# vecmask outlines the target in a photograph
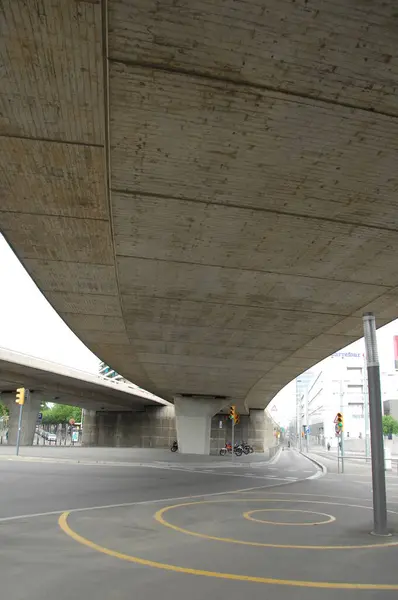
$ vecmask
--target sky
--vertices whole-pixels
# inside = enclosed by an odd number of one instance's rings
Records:
[[[9,349],[92,373],[97,373],[99,361],[96,357],[79,339],[68,327],[49,304],[12,251],[0,233],[0,347]]]
[[[268,408],[274,420],[278,422],[280,425],[287,426],[290,420],[295,418],[296,410],[296,391],[295,380],[293,380],[276,395],[270,404]],[[381,372],[394,372],[394,358],[393,337],[398,334],[398,319],[397,319],[377,330],[378,352]],[[348,352],[365,353],[364,339],[363,338],[341,349]],[[310,368],[316,370],[316,365]]]
[[[41,293],[10,248],[0,233],[0,347],[54,362],[92,373],[98,373],[99,359],[88,349],[60,318]],[[294,380],[278,393],[269,406],[273,419],[285,426],[295,413],[295,385]],[[378,330],[378,345],[381,370],[390,371],[394,370],[393,336],[398,334],[398,319]],[[349,351],[364,352],[363,339],[346,347]]]

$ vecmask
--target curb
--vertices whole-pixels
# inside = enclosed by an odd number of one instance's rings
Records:
[[[276,463],[279,459],[281,455],[282,450],[281,446],[276,452],[272,458],[267,461],[266,461],[268,465],[271,465]]]
[[[299,450],[298,451],[299,453],[317,466],[321,469],[322,473],[319,475],[317,474],[306,479],[316,479],[322,477],[324,477],[328,472],[327,467],[322,463],[316,459],[313,458],[303,452]]]

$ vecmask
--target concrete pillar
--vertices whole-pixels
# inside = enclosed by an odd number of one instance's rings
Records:
[[[275,439],[273,435],[273,426],[272,421],[264,409],[250,409],[247,433],[247,440],[250,445],[252,445],[256,452],[263,452],[275,444]]]
[[[82,446],[98,446],[98,432],[97,415],[97,411],[93,410],[83,409],[82,414]]]
[[[227,402],[225,399],[193,397],[176,396],[174,400],[175,408],[177,436],[179,452],[183,454],[193,454],[210,455],[210,448],[211,421],[214,414],[226,406]]]
[[[28,446],[33,445],[33,442],[38,413],[40,411],[41,401],[41,396],[31,393],[29,401],[26,399],[23,407],[21,428],[20,445],[23,446]],[[9,426],[8,445],[16,445],[17,439],[20,405],[15,402],[15,395],[8,394],[6,395],[2,395],[2,400],[9,410]]]

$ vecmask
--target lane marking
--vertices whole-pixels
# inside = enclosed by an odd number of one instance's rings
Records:
[[[180,500],[201,498],[229,494],[233,494],[246,493],[254,491],[291,485],[294,482],[275,477],[275,479],[279,479],[285,483],[281,483],[259,486],[255,486],[248,488],[212,493],[198,494],[194,495],[160,499],[105,505],[87,507],[72,509],[63,508],[58,510],[10,516],[11,517],[0,517],[0,523],[4,522],[28,519],[41,517],[58,515],[65,512],[71,513],[105,509],[108,508],[119,508],[152,503],[171,502]],[[151,465],[142,463],[138,466],[144,467],[148,466],[155,469],[157,468],[164,469],[164,466]],[[312,477],[297,479],[297,482],[306,481]],[[263,477],[253,476],[256,478],[270,479],[272,477]],[[93,463],[93,466],[101,463]],[[220,473],[214,473],[215,476]],[[322,471],[319,475],[322,476]]]
[[[230,495],[244,493],[255,492],[259,490],[282,487],[293,484],[290,481],[288,482],[257,486],[241,489],[192,495],[170,498],[155,499],[106,505],[101,505],[71,509],[62,509],[44,512],[26,514],[7,517],[0,517],[0,523],[19,520],[58,515],[66,512],[68,513],[83,512],[106,509],[119,508],[142,505],[177,501],[217,496]],[[299,481],[306,481],[303,479]]]
[[[302,510],[294,509],[281,509],[275,508],[273,509],[258,509],[250,511],[243,513],[244,518],[256,522],[275,525],[286,526],[308,526],[328,524],[337,520],[334,516],[324,513],[319,512]],[[261,512],[280,512],[299,513],[314,514],[323,516],[327,517],[327,520],[316,522],[278,522],[255,518],[252,515]]]
[[[84,537],[72,530],[68,523],[68,517],[70,513],[65,512],[58,518],[58,524],[63,532],[75,541],[93,550],[109,556],[137,564],[168,571],[227,580],[242,581],[271,585],[311,588],[358,590],[398,590],[398,584],[374,584],[352,583],[339,583],[319,581],[306,581],[249,576],[237,574],[203,570],[162,563],[118,552],[99,545]]]
[[[358,500],[372,502],[373,498],[353,497],[349,496],[349,497],[330,494],[307,493],[293,492],[270,492],[271,495],[285,495],[296,496],[319,497],[334,498],[341,499]],[[398,496],[391,496],[387,498],[388,504],[398,504],[398,502],[391,501],[394,499],[398,500]],[[374,508],[372,506],[368,508]],[[245,491],[241,493],[246,493]]]
[[[275,502],[298,503],[321,504],[350,507],[355,508],[363,508],[372,511],[372,507],[366,506],[326,501],[306,500],[275,499],[265,498],[244,498],[242,499],[229,499],[218,501],[208,500],[183,503],[164,507],[155,513],[154,519],[164,526],[181,533],[204,539],[248,546],[258,547],[288,549],[321,550],[342,550],[383,548],[393,546],[398,546],[398,541],[378,544],[337,545],[307,545],[277,544],[239,540],[232,538],[219,537],[192,531],[178,526],[167,521],[163,516],[166,512],[174,509],[202,504],[221,504],[227,502]],[[388,510],[389,513],[398,514],[396,511]]]

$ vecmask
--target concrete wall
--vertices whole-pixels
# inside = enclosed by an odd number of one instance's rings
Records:
[[[29,446],[33,444],[33,441],[37,418],[41,403],[41,397],[32,392],[29,399],[26,398],[22,413],[20,444],[22,446]],[[15,403],[15,395],[3,394],[1,399],[10,410],[8,425],[8,445],[15,445],[17,441],[18,428],[20,405]]]
[[[162,406],[160,407],[147,407],[145,411],[140,412],[94,411],[84,411],[83,431],[82,444],[88,446],[161,448],[168,448],[176,438],[174,406]]]
[[[273,434],[273,426],[271,421],[264,410],[260,409],[255,409],[250,411],[250,415],[241,415],[239,424],[235,426],[235,441],[238,442],[243,440],[248,442],[253,447],[256,452],[262,452],[268,447],[274,445],[275,441]],[[212,420],[211,441],[211,454],[216,453],[224,446],[227,441],[231,443],[232,435],[232,423],[227,415],[218,414],[214,416]],[[220,421],[222,425],[220,429]]]
[[[83,420],[83,433],[82,444],[87,446],[162,448],[169,448],[176,437],[174,406],[148,407],[143,412],[91,411],[85,410]],[[250,415],[241,415],[239,424],[235,428],[235,437],[236,441],[244,440],[251,444],[257,452],[261,452],[275,444],[272,421],[264,410],[256,409],[250,411]],[[227,441],[231,441],[232,427],[231,422],[227,415],[217,414],[211,420],[211,454],[217,454]]]

